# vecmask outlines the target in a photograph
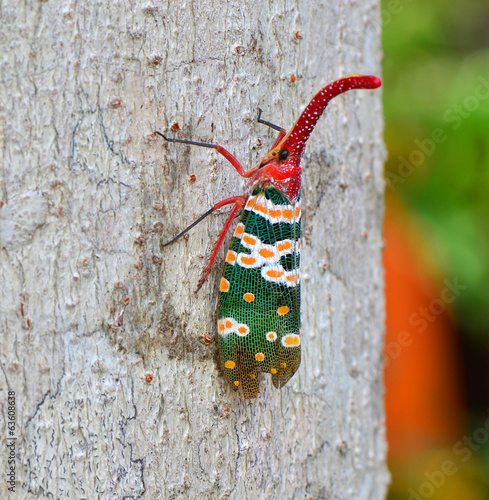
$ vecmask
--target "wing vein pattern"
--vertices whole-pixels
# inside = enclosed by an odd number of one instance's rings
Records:
[[[298,369],[301,357],[300,336],[300,260],[301,206],[300,195],[294,204],[273,185],[256,186],[247,202],[230,244],[221,280],[217,311],[219,341],[222,369],[235,391],[241,385],[245,397],[254,398],[259,393],[257,375],[260,371],[272,374],[272,381],[275,387],[283,387]]]

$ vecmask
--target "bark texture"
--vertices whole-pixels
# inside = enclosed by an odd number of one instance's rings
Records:
[[[17,401],[16,494],[7,491],[4,477],[6,452],[1,454],[0,498],[93,498],[383,499],[387,482],[381,363],[384,311],[382,266],[383,162],[381,91],[354,91],[333,100],[311,137],[303,163],[303,360],[300,370],[282,391],[274,390],[268,376],[262,379],[259,398],[249,401],[230,390],[218,369],[216,342],[206,345],[203,337],[215,335],[215,308],[221,263],[198,295],[193,293],[226,214],[212,215],[180,242],[163,249],[163,243],[221,199],[242,193],[244,182],[218,154],[210,150],[166,144],[152,133],[156,128],[178,137],[220,143],[250,168],[266,153],[276,134],[256,122],[257,108],[263,108],[263,118],[289,128],[312,96],[329,81],[348,73],[380,74],[379,2],[280,0],[271,2],[213,1],[60,2],[28,1],[1,3],[0,64],[0,190],[1,202],[0,433],[6,436],[6,393],[15,390]]]

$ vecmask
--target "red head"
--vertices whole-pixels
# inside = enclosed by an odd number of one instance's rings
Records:
[[[287,135],[264,157],[251,181],[252,185],[262,179],[268,179],[293,202],[297,199],[301,185],[301,170],[300,159],[308,139],[321,115],[332,98],[351,89],[371,89],[378,88],[381,84],[380,79],[374,76],[356,75],[350,75],[341,78],[329,84],[316,94]]]

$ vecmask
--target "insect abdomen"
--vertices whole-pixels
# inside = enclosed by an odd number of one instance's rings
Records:
[[[231,385],[236,391],[241,384],[245,397],[254,398],[258,392],[257,372],[272,373],[272,381],[275,387],[282,387],[298,369],[300,362],[300,249],[301,216],[300,197],[294,205],[274,186],[263,187],[257,187],[249,198],[231,242],[221,280],[217,312],[220,351],[223,370]]]

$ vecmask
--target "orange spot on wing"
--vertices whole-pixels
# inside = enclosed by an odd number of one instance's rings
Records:
[[[247,235],[243,237],[243,242],[244,242],[250,245],[255,245],[256,243],[256,238]]]
[[[225,368],[230,369],[234,369],[236,365],[235,361],[229,360],[224,364]]]
[[[237,381],[234,381],[234,385],[237,386],[239,386],[239,382],[240,383],[237,379]]]
[[[290,275],[286,276],[286,281],[290,283],[292,283],[296,282],[296,276],[294,275]]]
[[[248,329],[246,327],[242,326],[238,328],[238,333],[242,334],[243,335],[247,333]]]
[[[233,326],[233,325],[232,321],[228,320],[225,323],[225,328],[228,329],[232,328]]]
[[[299,217],[301,212],[301,208],[300,207],[296,207],[295,210],[295,218],[298,218]]]
[[[276,374],[277,372],[278,371],[274,368],[272,368],[271,371],[272,374]]]
[[[266,206],[260,205],[256,205],[254,208],[255,211],[265,214],[265,215],[268,214],[268,210]]]
[[[292,245],[291,242],[285,241],[287,242],[279,242],[277,245],[278,250],[281,251],[285,251],[291,249]]]
[[[281,363],[280,362],[280,367],[283,369],[287,367],[285,366],[287,366],[285,362]]]
[[[260,362],[264,360],[265,359],[265,355],[262,353],[257,353],[255,356],[256,360]]]
[[[236,260],[236,252],[232,251],[233,250],[228,250],[226,257],[226,262],[232,264],[234,264]]]
[[[270,217],[275,219],[276,218],[280,217],[281,213],[281,211],[279,210],[270,210],[269,213]]]
[[[239,237],[244,233],[244,226],[241,224],[239,224],[236,228],[234,234],[234,236]]]
[[[255,295],[251,293],[245,293],[243,297],[244,300],[249,303],[254,301],[255,299]]]
[[[253,257],[248,257],[244,256],[242,257],[241,258],[241,262],[246,265],[252,265],[256,263],[256,259]]]
[[[271,270],[270,270],[266,272],[267,276],[271,278],[279,278],[284,274],[283,271]],[[278,310],[279,314],[282,314],[280,311],[284,309],[284,307],[280,307]],[[283,314],[287,314],[289,308],[285,306],[285,307],[287,310],[287,312],[283,313]]]
[[[277,311],[278,314],[283,316],[289,313],[290,309],[288,306],[282,306],[278,308]]]
[[[246,208],[253,208],[254,205],[256,200],[256,196],[250,196],[247,201],[245,209]]]
[[[219,288],[221,292],[226,292],[228,291],[230,286],[229,281],[222,277],[220,282],[220,286]]]
[[[283,341],[285,345],[290,347],[297,346],[300,344],[300,338],[297,336],[287,336],[285,337],[284,337]]]
[[[265,258],[269,258],[274,256],[275,255],[274,252],[271,251],[265,248],[262,248],[259,252],[258,251],[259,255]]]
[[[274,332],[268,332],[266,335],[267,339],[270,341],[274,341],[276,337],[276,333]]]
[[[291,220],[293,216],[293,214],[292,210],[286,209],[285,208],[282,212],[282,214],[283,218],[287,220]]]

